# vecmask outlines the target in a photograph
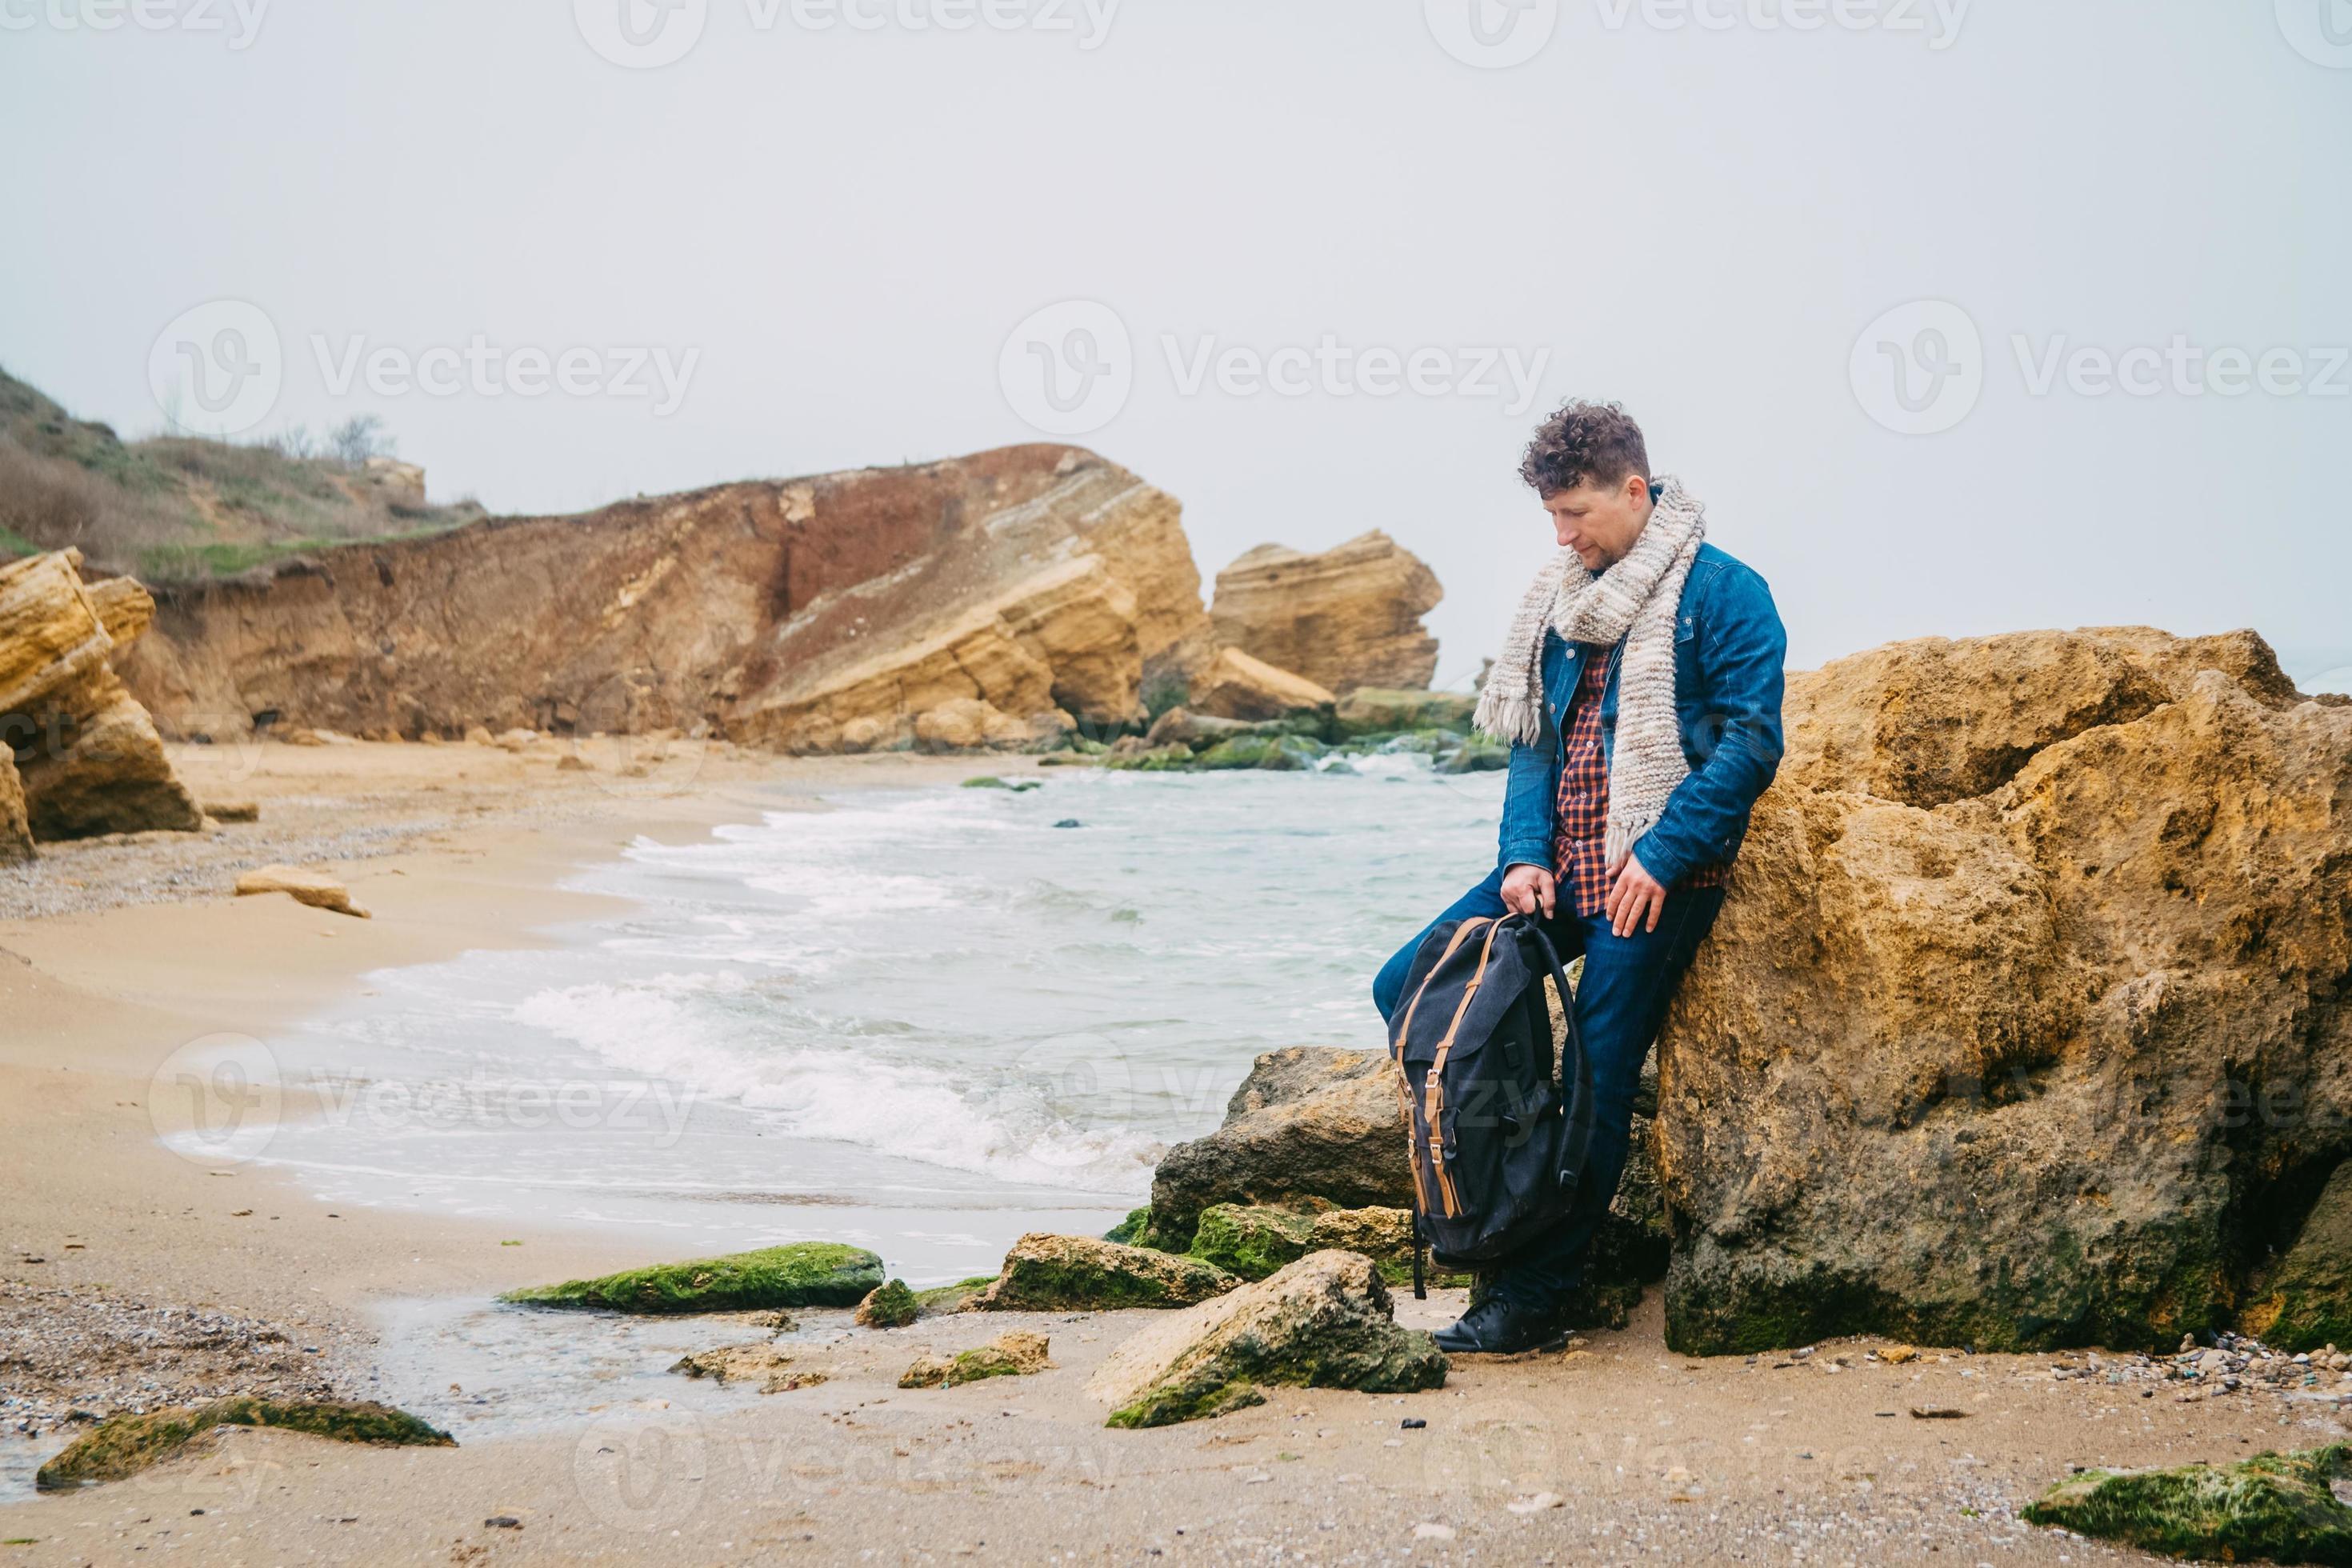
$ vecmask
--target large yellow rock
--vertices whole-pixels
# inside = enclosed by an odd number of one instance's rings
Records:
[[[1275,668],[1236,648],[1222,648],[1192,682],[1189,706],[1194,713],[1225,720],[1265,721],[1329,711],[1336,700],[1329,690],[1288,670]]]
[[[1269,543],[1248,552],[1218,574],[1210,616],[1217,640],[1343,695],[1356,688],[1426,689],[1435,670],[1438,645],[1421,619],[1442,601],[1444,590],[1427,565],[1377,530],[1324,552],[1308,553]]]
[[[1676,1240],[1667,1284],[1669,1342],[1685,1352],[1749,1351],[1869,1331],[1943,1344],[2167,1346],[2230,1320],[2273,1242],[2284,1245],[2352,1139],[2352,705],[2300,699],[2252,634],[2190,640],[2130,628],[1897,643],[1792,680],[1789,762],[1756,812],[1722,917],[1679,995],[1661,1042],[1656,1161]]]
[[[26,816],[22,784],[8,748],[0,745],[0,865],[15,864],[34,858],[34,844]]]
[[[35,838],[58,839],[158,829],[194,831],[202,826],[202,813],[172,770],[153,724],[107,662],[119,644],[110,624],[127,640],[146,627],[152,603],[137,584],[119,578],[91,592],[79,579],[77,554],[67,552],[28,558],[0,568],[0,727],[14,755],[25,818]]]

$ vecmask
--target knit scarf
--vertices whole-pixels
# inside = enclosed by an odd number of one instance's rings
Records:
[[[1672,477],[1664,477],[1653,513],[1627,555],[1596,576],[1566,547],[1538,573],[1516,615],[1501,656],[1489,673],[1473,721],[1479,730],[1498,740],[1538,744],[1547,733],[1542,668],[1543,637],[1549,627],[1570,642],[1611,646],[1623,638],[1604,852],[1610,872],[1620,869],[1634,843],[1657,822],[1674,791],[1687,775],[1675,703],[1675,631],[1680,598],[1693,560],[1706,535],[1704,505]]]

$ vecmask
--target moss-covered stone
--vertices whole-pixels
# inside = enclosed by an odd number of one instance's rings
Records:
[[[1378,1393],[1411,1392],[1442,1385],[1448,1363],[1428,1335],[1396,1326],[1387,1289],[1369,1258],[1357,1254],[1329,1250],[1311,1254],[1262,1280],[1150,1326],[1117,1348],[1089,1381],[1088,1391],[1113,1409],[1107,1425],[1123,1427],[1152,1426],[1212,1415],[1258,1402],[1265,1385],[1334,1387]]]
[[[1105,1233],[1101,1239],[1121,1245],[1142,1245],[1137,1238],[1150,1232],[1150,1210],[1148,1205],[1130,1211],[1122,1221]]]
[[[1229,1290],[1241,1282],[1229,1272],[1193,1258],[1087,1237],[1033,1233],[1023,1237],[1007,1255],[1000,1276],[977,1305],[986,1310],[1076,1310],[1186,1307]]]
[[[453,1437],[404,1411],[383,1405],[361,1402],[289,1402],[239,1395],[198,1407],[176,1407],[138,1415],[120,1415],[108,1419],[38,1469],[36,1487],[47,1492],[124,1479],[160,1462],[205,1432],[222,1426],[281,1428],[341,1441],[380,1445],[455,1447]]]
[[[967,1279],[950,1285],[929,1288],[915,1293],[918,1319],[959,1313],[978,1309],[981,1298],[996,1281],[996,1276],[981,1276]]]
[[[1043,787],[1041,781],[1030,780],[1010,782],[994,775],[983,775],[964,780],[960,787],[967,789],[988,789],[1002,790],[1016,793],[1026,793]]]
[[[601,1278],[509,1291],[499,1299],[509,1303],[558,1309],[603,1310],[638,1314],[672,1314],[751,1310],[774,1307],[853,1307],[885,1282],[881,1259],[869,1251],[836,1243],[795,1243],[734,1255],[626,1271]]]
[[[893,1279],[876,1289],[860,1302],[856,1314],[856,1321],[863,1326],[878,1329],[897,1328],[911,1324],[919,1315],[919,1304],[915,1294],[902,1280]]]
[[[2295,1240],[2268,1278],[2256,1299],[2240,1313],[2240,1328],[2275,1348],[2294,1352],[2314,1351],[2328,1344],[2352,1344],[2352,1162],[2335,1170]]]
[[[1437,772],[1451,774],[1507,770],[1510,760],[1509,745],[1483,740],[1475,740],[1438,755],[1434,763]]]
[[[2352,1510],[2337,1500],[2331,1484],[2352,1474],[2352,1448],[2336,1445],[2299,1453],[2265,1453],[2223,1468],[2202,1465],[2135,1472],[2087,1471],[2061,1484],[2021,1511],[2029,1521],[2179,1557],[2224,1561],[2263,1559],[2290,1563],[2352,1564]]]
[[[1189,1255],[1252,1281],[1263,1279],[1315,1248],[1311,1244],[1315,1215],[1275,1208],[1226,1204],[1213,1205],[1201,1214]]]
[[[1220,742],[1196,756],[1193,764],[1202,771],[1228,771],[1248,769],[1276,771],[1300,771],[1311,768],[1325,749],[1319,742],[1300,735],[1252,735],[1235,737]]]
[[[961,1352],[950,1357],[929,1353],[918,1358],[898,1382],[900,1388],[948,1387],[994,1377],[1027,1375],[1051,1368],[1047,1336],[1013,1330],[984,1345]]]
[[[1181,744],[1170,744],[1141,751],[1110,755],[1103,763],[1106,768],[1116,771],[1161,772],[1192,770],[1195,764],[1194,753],[1190,747]]]
[[[1414,730],[1467,730],[1477,702],[1475,695],[1396,689],[1358,688],[1339,699],[1332,721],[1337,731],[1349,736],[1371,736]]]

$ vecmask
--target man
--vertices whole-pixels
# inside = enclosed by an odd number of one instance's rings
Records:
[[[1436,1338],[1445,1351],[1514,1353],[1550,1338],[1623,1169],[1639,1073],[1674,992],[1720,910],[1752,805],[1773,778],[1780,755],[1785,633],[1763,578],[1705,540],[1705,509],[1674,479],[1652,480],[1642,431],[1618,405],[1572,402],[1547,420],[1528,447],[1520,473],[1543,501],[1561,549],[1531,587],[1479,700],[1477,727],[1512,743],[1497,868],[1433,922],[1539,912],[1563,962],[1585,958],[1573,1010],[1592,1073],[1596,1116],[1588,1165],[1568,1217],[1492,1271],[1480,1303]],[[1392,1019],[1423,932],[1389,960],[1373,984],[1381,1016]]]

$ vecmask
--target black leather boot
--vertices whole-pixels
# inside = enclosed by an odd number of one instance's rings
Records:
[[[1437,1348],[1450,1353],[1515,1354],[1538,1347],[1559,1336],[1559,1314],[1553,1310],[1525,1307],[1499,1294],[1489,1294],[1452,1325],[1434,1333]]]

